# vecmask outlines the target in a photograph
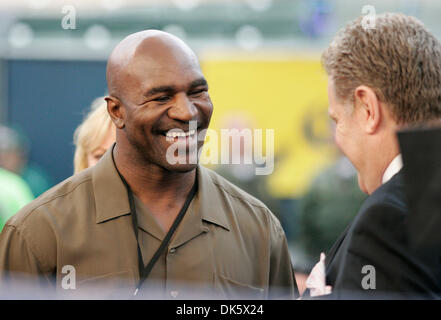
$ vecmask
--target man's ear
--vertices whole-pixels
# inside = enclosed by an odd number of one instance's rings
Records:
[[[123,106],[119,99],[112,96],[106,96],[105,99],[107,103],[107,109],[110,116],[115,125],[118,129],[123,129],[125,125],[124,119],[125,117],[125,111]]]
[[[361,117],[361,120],[367,133],[372,134],[376,132],[381,122],[382,118],[381,107],[382,109],[382,104],[377,95],[371,88],[363,85],[356,87],[354,92],[355,100],[355,108],[360,112],[358,116]]]

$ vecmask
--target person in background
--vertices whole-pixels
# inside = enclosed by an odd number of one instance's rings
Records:
[[[6,221],[23,207],[34,199],[31,191],[25,181],[15,174],[4,169],[0,167],[0,231],[1,231]]]
[[[96,164],[108,149],[115,141],[115,127],[107,111],[107,104],[103,97],[99,97],[93,101],[89,112],[81,124],[76,129],[74,133],[74,143],[76,147],[74,157],[74,173],[77,173]]]
[[[6,168],[0,167],[0,231],[1,231],[6,221],[18,211],[27,204],[32,201],[34,197],[29,187],[23,179]],[[12,145],[16,145],[16,136],[13,130],[4,126],[0,126],[0,151],[10,150]],[[8,164],[14,165],[14,156],[7,157],[8,153],[1,151],[0,156],[2,161],[0,162],[9,168]]]
[[[263,202],[281,221],[283,225],[280,215],[281,210],[279,201],[272,196],[268,189],[268,175],[262,175],[256,174],[256,168],[262,165],[257,164],[253,158],[253,149],[245,138],[246,134],[244,132],[256,128],[256,124],[253,118],[249,115],[236,112],[232,112],[220,121],[222,130],[231,130],[231,136],[227,146],[222,146],[223,150],[220,152],[225,152],[230,155],[234,154],[239,155],[239,163],[225,164],[218,164],[213,170],[246,192]]]
[[[333,292],[329,298],[343,299],[416,298],[441,298],[440,281],[432,276],[412,246],[411,238],[408,233],[410,213],[403,175],[405,169],[396,132],[415,125],[441,120],[441,43],[416,18],[396,13],[376,15],[375,28],[369,29],[363,25],[363,16],[347,24],[337,35],[321,57],[328,76],[329,114],[336,124],[335,142],[357,169],[359,188],[369,195],[356,216],[339,238],[326,256],[322,255],[307,281],[310,295]]]
[[[1,167],[20,176],[26,183],[29,187],[34,197],[37,197],[52,186],[52,178],[39,165],[29,160],[30,144],[27,137],[19,130],[12,129],[11,127],[1,126],[0,129],[0,167]]]

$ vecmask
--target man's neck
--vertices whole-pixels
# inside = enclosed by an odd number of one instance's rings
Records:
[[[372,151],[366,154],[366,167],[364,168],[363,183],[365,188],[364,192],[371,194],[383,184],[383,178],[384,174],[391,163],[400,153],[398,142],[394,134],[384,135],[372,143],[368,149]]]
[[[186,197],[193,185],[195,180],[196,170],[185,172],[174,172],[166,170],[157,165],[150,163],[142,163],[126,156],[128,153],[119,150],[116,144],[113,150],[113,155],[116,167],[120,173],[128,183],[133,193],[150,207],[150,204],[173,201],[179,202]]]

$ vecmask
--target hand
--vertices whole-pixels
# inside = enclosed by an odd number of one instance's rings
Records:
[[[311,272],[306,281],[306,286],[310,291],[310,296],[312,297],[330,294],[332,291],[332,287],[326,285],[325,264],[325,254],[321,253],[320,257],[320,261],[314,266]]]

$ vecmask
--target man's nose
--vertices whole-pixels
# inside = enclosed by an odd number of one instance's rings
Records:
[[[168,116],[173,119],[183,121],[188,121],[193,120],[196,116],[198,112],[196,107],[185,93],[181,93],[176,95],[175,100],[175,104],[170,108],[168,112]]]

